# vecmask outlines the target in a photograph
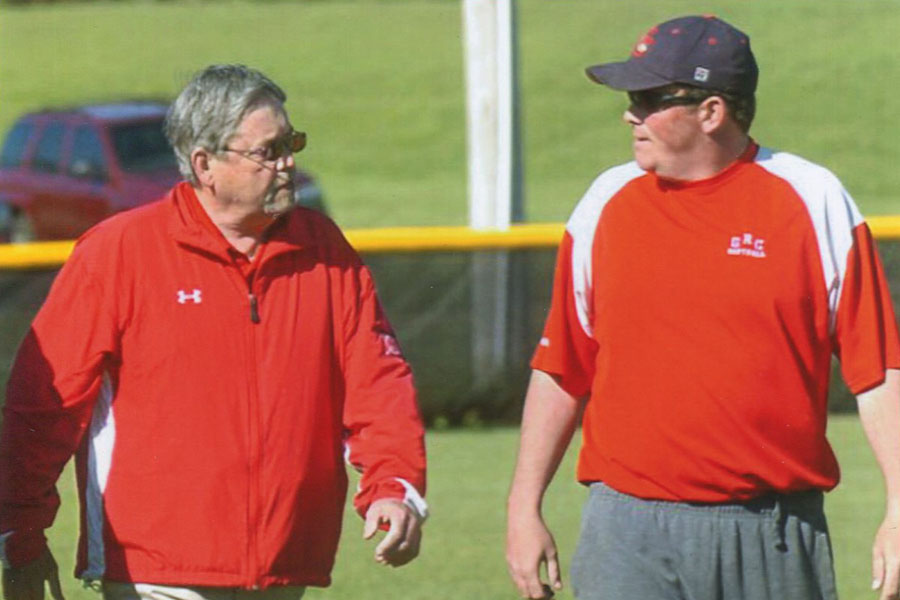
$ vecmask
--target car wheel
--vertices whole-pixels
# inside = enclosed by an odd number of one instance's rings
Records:
[[[10,243],[27,243],[35,240],[35,235],[33,226],[30,218],[23,210],[12,210],[9,217],[7,237]]]
[[[294,197],[294,201],[295,205],[312,209],[327,215],[328,213],[320,188],[314,182],[307,182],[304,184],[299,185],[295,188]]]

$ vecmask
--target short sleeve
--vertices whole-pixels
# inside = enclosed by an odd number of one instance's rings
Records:
[[[590,285],[578,286],[582,291],[576,291],[575,276],[581,276],[589,284],[589,273],[576,274],[573,265],[573,239],[567,231],[559,247],[555,270],[552,299],[542,336],[531,362],[532,368],[555,375],[563,389],[573,396],[580,397],[589,393],[594,374],[597,345],[591,334],[590,321]]]
[[[862,223],[853,228],[853,243],[847,256],[846,272],[837,311],[834,343],[836,354],[840,360],[843,377],[848,387],[855,395],[881,384],[886,368],[900,368],[900,341],[889,289],[875,243],[866,224]]]

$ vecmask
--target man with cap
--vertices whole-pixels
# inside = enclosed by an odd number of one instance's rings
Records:
[[[534,370],[525,401],[519,454],[508,503],[507,563],[522,598],[548,598],[561,587],[560,564],[553,539],[541,516],[542,497],[579,422],[583,438],[576,476],[590,488],[571,571],[575,596],[580,599],[834,599],[836,595],[830,546],[821,495],[839,482],[838,464],[825,436],[830,360],[837,355],[847,387],[857,396],[860,418],[886,480],[887,510],[873,548],[873,585],[884,599],[897,597],[900,541],[900,342],[886,282],[871,235],[855,204],[833,173],[793,155],[761,147],[749,136],[758,71],[747,36],[716,17],[689,16],[662,23],[640,38],[628,61],[598,65],[586,70],[593,81],[629,93],[624,120],[632,129],[634,161],[600,174],[569,219],[558,256],[551,309],[531,366]],[[545,562],[549,584],[540,576]]]

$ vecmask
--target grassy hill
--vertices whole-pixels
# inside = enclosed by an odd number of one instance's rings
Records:
[[[310,146],[302,162],[320,177],[337,220],[344,226],[463,224],[466,220],[465,118],[461,3],[454,0],[359,1],[331,0],[298,2],[99,2],[4,7],[0,14],[0,132],[5,132],[18,114],[38,107],[126,97],[172,97],[193,72],[212,62],[244,62],[266,71],[286,88],[294,124],[310,133]],[[891,84],[900,78],[900,65],[889,39],[900,31],[900,14],[893,0],[762,0],[754,2],[655,0],[633,3],[616,0],[520,0],[518,12],[526,208],[530,221],[562,221],[598,170],[629,159],[628,131],[620,119],[625,97],[592,84],[582,73],[587,64],[625,58],[635,39],[654,23],[679,14],[713,11],[750,33],[761,68],[758,117],[753,132],[761,143],[801,154],[836,171],[867,214],[900,213],[900,151],[896,142],[900,101]]]

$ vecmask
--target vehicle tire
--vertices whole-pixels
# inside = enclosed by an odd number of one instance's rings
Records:
[[[35,240],[35,235],[33,226],[30,218],[23,210],[13,210],[9,218],[8,233],[8,238],[10,243],[27,243]]]
[[[315,210],[323,214],[328,215],[328,211],[324,201],[323,195],[320,188],[314,182],[308,182],[296,186],[294,194],[294,205]]]

